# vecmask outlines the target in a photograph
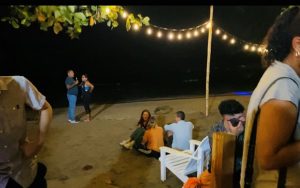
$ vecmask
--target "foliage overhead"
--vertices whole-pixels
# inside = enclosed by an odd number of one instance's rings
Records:
[[[122,6],[104,6],[100,5],[62,6],[20,6],[10,6],[10,15],[1,19],[3,21],[9,22],[12,26],[12,27],[17,29],[21,26],[29,27],[34,23],[38,23],[42,31],[47,31],[52,28],[54,33],[57,34],[64,30],[72,39],[78,38],[82,31],[83,27],[93,26],[98,23],[106,22],[107,26],[112,29],[118,27],[119,23],[119,17],[123,17],[126,22],[126,28],[128,32],[134,24],[138,26],[138,27],[142,27],[142,25],[149,25],[150,17],[144,17],[139,14],[135,17],[134,14],[127,14]]]

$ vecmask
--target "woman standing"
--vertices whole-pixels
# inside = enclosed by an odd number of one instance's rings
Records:
[[[83,121],[91,121],[91,111],[90,106],[91,94],[94,89],[94,85],[88,80],[88,78],[87,74],[83,74],[81,80],[82,78],[82,83],[80,84],[82,91],[82,98],[86,114],[88,115],[88,118]]]
[[[266,37],[266,52],[263,57],[267,68],[254,91],[251,97],[248,107],[244,140],[244,144],[241,179],[241,187],[265,187],[269,188],[300,187],[300,125],[299,112],[300,90],[300,12],[299,6],[293,6],[285,11],[275,20]]]

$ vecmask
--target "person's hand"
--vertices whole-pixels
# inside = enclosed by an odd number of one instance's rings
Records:
[[[36,142],[27,142],[23,143],[20,147],[24,153],[25,156],[29,158],[32,157],[38,153],[42,147],[42,145],[41,145]]]
[[[76,86],[79,82],[77,79],[75,82],[75,84]]]
[[[229,120],[228,122],[230,126],[230,134],[232,134],[236,136],[237,136],[243,132],[244,131],[244,127],[242,122],[240,121],[238,125],[236,127],[232,126],[231,122]]]

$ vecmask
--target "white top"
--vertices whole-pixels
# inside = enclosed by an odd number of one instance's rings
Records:
[[[176,123],[173,123],[169,125],[165,125],[164,127],[165,131],[172,131],[173,133],[173,137],[172,148],[174,148],[184,150],[188,150],[189,148],[189,140],[193,139],[192,138],[192,131],[194,127],[194,125],[190,122],[189,122],[181,120]]]
[[[25,104],[36,110],[40,110],[43,106],[46,100],[44,96],[40,93],[32,83],[23,76],[0,76],[0,188],[5,187],[10,177],[23,187],[29,187],[33,181],[37,170],[36,160],[29,158],[25,158],[23,152],[20,148],[20,143],[24,143],[26,138],[26,127]]]

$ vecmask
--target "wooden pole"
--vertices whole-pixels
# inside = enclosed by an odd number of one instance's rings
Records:
[[[209,84],[210,72],[210,68],[211,52],[212,36],[213,19],[213,7],[211,4],[210,9],[210,15],[209,24],[210,24],[208,36],[208,40],[207,55],[207,61],[206,78],[206,112],[205,110],[206,117],[208,116],[209,100]]]

